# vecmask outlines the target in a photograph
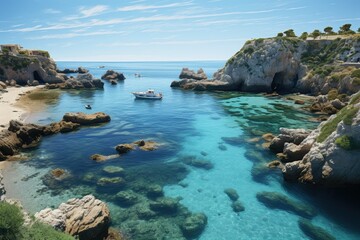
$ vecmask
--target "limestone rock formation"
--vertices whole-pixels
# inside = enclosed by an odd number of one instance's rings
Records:
[[[53,59],[47,56],[43,56],[37,55],[33,56],[21,55],[8,55],[2,54],[0,57],[0,81],[14,79],[18,85],[26,85],[30,79],[30,81],[37,80],[40,84],[51,83],[59,83],[64,82],[64,78],[56,72],[56,65]]]
[[[125,80],[125,76],[122,74],[124,73],[120,73],[113,70],[107,70],[107,72],[100,78],[102,79],[112,81],[110,80],[121,81]]]
[[[183,68],[179,76],[180,79],[187,79],[202,80],[206,80],[207,78],[207,76],[202,68],[201,68],[195,73],[194,71],[187,68]]]
[[[202,90],[237,90],[247,92],[292,92],[299,91],[303,93],[322,94],[327,94],[330,90],[334,88],[338,89],[340,93],[352,94],[360,90],[358,73],[355,67],[337,64],[338,62],[345,61],[356,62],[357,58],[353,57],[360,55],[360,45],[356,37],[331,40],[302,40],[298,38],[279,37],[275,38],[249,40],[233,57],[231,57],[227,62],[224,67],[216,72],[211,80],[191,80],[191,78],[172,82],[171,87],[180,87],[185,89]],[[187,78],[189,74],[184,74]]]
[[[185,236],[191,238],[195,238],[199,236],[205,228],[205,227],[207,223],[207,217],[205,214],[201,213],[196,213],[198,214],[194,214],[186,218],[184,222],[181,226],[181,228]]]
[[[275,153],[283,152],[284,147],[286,142],[287,143],[293,143],[297,145],[301,143],[310,133],[311,132],[304,129],[296,129],[280,128],[280,134],[272,139],[269,148]]]
[[[87,195],[80,199],[75,198],[69,200],[65,203],[60,204],[58,208],[53,210],[49,208],[43,210],[35,214],[35,218],[43,222],[51,225],[59,230],[63,230],[73,236],[77,236],[81,240],[92,240],[103,239],[104,236],[107,236],[110,220],[110,213],[106,204],[91,195]]]
[[[88,125],[102,123],[108,122],[111,120],[110,116],[104,113],[100,112],[99,112],[92,114],[87,114],[80,112],[76,112],[78,113],[66,113],[63,117],[63,121],[75,123],[77,123],[81,125]]]
[[[297,161],[286,163],[283,172],[284,178],[288,180],[297,180],[301,182],[312,183],[316,183],[329,185],[358,184],[360,183],[360,122],[360,92],[353,96],[348,106],[344,108],[337,114],[332,116],[326,121],[320,124],[318,128],[313,131],[300,145],[308,144],[311,146],[307,154],[301,159]]]

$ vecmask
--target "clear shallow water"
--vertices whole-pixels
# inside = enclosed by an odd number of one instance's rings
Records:
[[[113,86],[106,82],[104,91],[73,91],[63,92],[58,102],[42,112],[32,114],[28,121],[43,124],[60,120],[65,112],[73,111],[94,112],[102,111],[111,114],[112,122],[98,127],[88,127],[72,133],[55,135],[44,139],[36,149],[28,152],[32,158],[28,161],[13,164],[5,173],[8,196],[22,199],[26,208],[34,212],[48,206],[55,206],[71,197],[78,197],[90,193],[109,203],[113,219],[113,226],[125,228],[124,222],[131,222],[132,210],[117,203],[113,196],[121,189],[117,185],[103,187],[96,184],[99,177],[112,177],[102,170],[105,166],[120,166],[130,173],[126,177],[130,189],[138,190],[140,185],[153,183],[164,185],[165,195],[171,197],[182,197],[180,203],[193,212],[204,212],[208,217],[208,224],[200,239],[308,239],[298,227],[299,216],[285,211],[269,209],[256,199],[256,193],[263,191],[275,191],[314,207],[320,212],[311,222],[320,226],[339,239],[356,239],[360,238],[359,227],[359,209],[351,199],[338,199],[339,191],[316,190],[282,182],[281,172],[275,171],[261,170],[266,163],[275,159],[274,155],[261,147],[262,141],[250,144],[246,140],[252,139],[268,132],[277,132],[279,127],[298,127],[313,128],[317,125],[309,121],[310,116],[289,101],[277,98],[268,98],[258,95],[231,93],[198,93],[169,88],[171,81],[177,78],[182,67],[188,67],[192,69],[203,67],[206,73],[211,74],[223,65],[223,62],[187,62],[97,63],[59,62],[58,68],[75,68],[82,66],[88,69],[96,77],[100,77],[108,68],[123,72],[127,78],[124,82]],[[129,143],[140,139],[152,139],[162,144],[158,150],[151,152],[136,151],[102,163],[96,163],[88,158],[96,153],[106,155],[116,154],[114,146],[121,143]],[[67,169],[72,177],[67,181],[45,187],[42,178],[50,170],[58,167]],[[130,92],[144,90],[152,88],[163,93],[165,98],[161,101],[148,101],[134,100]],[[188,173],[184,172],[184,168],[181,159],[190,156],[210,161],[214,166],[211,170],[207,170],[186,166]],[[231,202],[224,192],[227,187],[236,189],[245,208],[244,212],[234,213],[231,207]],[[92,110],[83,109],[85,104],[92,104]],[[143,78],[135,78],[134,73],[140,73]],[[345,190],[341,194],[350,195]],[[170,222],[165,219],[157,220]]]

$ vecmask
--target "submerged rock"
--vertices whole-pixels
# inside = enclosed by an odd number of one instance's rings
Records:
[[[224,190],[224,194],[225,192],[229,198],[233,201],[235,201],[239,199],[239,196],[236,190],[232,188],[228,188]]]
[[[336,238],[332,236],[332,235],[322,228],[314,225],[309,220],[305,219],[300,219],[298,222],[299,227],[303,232],[306,235],[310,238],[314,240],[335,240]]]
[[[195,238],[199,236],[202,233],[206,226],[207,222],[207,218],[205,214],[201,213],[196,213],[198,214],[193,214],[185,219],[184,223],[181,226],[184,236],[188,237],[189,238]]]
[[[245,208],[242,203],[238,200],[234,201],[231,205],[231,206],[234,212],[238,213],[239,212],[245,211]]]
[[[41,221],[51,225],[56,228],[63,230],[73,236],[77,236],[81,240],[94,240],[101,239],[107,235],[110,221],[110,213],[108,208],[105,203],[97,199],[93,195],[88,195],[80,199],[73,198],[62,204],[57,209],[53,210],[48,208],[41,211],[35,214],[35,218]]]
[[[125,180],[123,178],[119,177],[107,178],[109,177],[104,177],[100,178],[97,182],[98,185],[102,186],[109,185],[109,184],[112,185],[114,184],[122,186],[125,185]]]
[[[91,114],[87,114],[80,112],[76,112],[78,113],[67,113],[63,116],[63,120],[67,122],[77,123],[81,125],[88,125],[102,123],[108,122],[111,120],[110,116],[102,112],[99,112]]]
[[[110,174],[119,174],[124,173],[125,170],[121,167],[115,166],[107,166],[103,168],[103,171]]]
[[[160,198],[156,201],[149,204],[151,210],[163,214],[172,214],[177,212],[179,205],[178,200],[172,198],[166,197],[162,197],[164,198]]]
[[[153,141],[148,141],[140,140],[135,142],[132,144],[138,145],[141,150],[148,151],[153,151],[157,149],[159,144]]]
[[[311,207],[299,202],[294,201],[289,198],[286,196],[280,193],[274,192],[258,192],[256,195],[257,199],[262,203],[269,208],[275,209],[279,209],[287,211],[292,212],[300,216],[307,218],[312,218],[316,215],[316,211]]]
[[[147,192],[147,196],[151,198],[155,198],[160,197],[164,195],[163,189],[160,185],[156,184],[151,184],[153,185],[149,185],[146,190]]]
[[[197,168],[200,168],[204,169],[209,170],[213,168],[213,164],[209,161],[208,160],[198,159],[194,156],[187,156],[182,158],[182,162],[186,164]]]
[[[138,199],[138,197],[136,193],[131,190],[127,190],[129,191],[122,191],[117,193],[115,197],[118,202],[119,200],[120,204],[127,205],[132,205],[136,203]]]

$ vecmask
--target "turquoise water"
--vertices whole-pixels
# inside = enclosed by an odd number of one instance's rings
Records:
[[[124,82],[114,86],[106,82],[104,90],[62,92],[59,101],[40,112],[33,113],[27,121],[42,124],[60,120],[64,113],[71,111],[95,112],[102,111],[110,114],[112,121],[101,126],[83,128],[75,132],[46,137],[37,148],[25,152],[31,158],[27,161],[12,164],[4,173],[9,196],[21,199],[25,207],[33,212],[49,206],[53,207],[69,198],[91,193],[110,204],[112,218],[112,224],[135,239],[180,239],[182,235],[179,225],[187,211],[181,208],[177,215],[156,216],[148,220],[139,220],[137,213],[139,208],[147,205],[153,199],[148,199],[144,189],[150,184],[162,185],[166,197],[177,198],[182,206],[193,212],[204,212],[208,218],[208,224],[199,239],[308,239],[298,226],[299,216],[291,212],[268,208],[257,200],[256,193],[263,191],[278,192],[316,209],[318,214],[312,219],[312,223],[323,228],[338,239],[360,239],[358,195],[353,191],[320,189],[283,182],[280,170],[268,170],[264,165],[277,157],[262,147],[261,135],[268,132],[278,133],[279,127],[294,127],[315,128],[317,124],[308,120],[312,117],[291,102],[280,98],[267,98],[261,95],[219,92],[209,93],[199,93],[169,88],[171,81],[177,79],[182,67],[194,69],[201,67],[211,76],[225,62],[131,62],[127,63],[59,62],[58,68],[76,68],[83,65],[96,77],[100,77],[108,68],[123,72],[127,78]],[[133,142],[140,139],[154,140],[160,144],[159,149],[149,152],[137,150],[101,163],[88,159],[94,153],[106,155],[116,154],[114,148],[117,144]],[[160,101],[135,100],[131,92],[144,90],[152,88],[163,93],[164,99]],[[115,194],[122,190],[131,190],[137,194],[138,202],[132,206],[124,206],[117,201]],[[231,207],[231,201],[223,190],[227,188],[234,188],[246,210],[235,214]],[[50,181],[45,177],[49,170],[60,167],[66,169],[71,176],[62,182]],[[126,182],[126,187],[113,184],[104,186],[96,184],[100,177],[122,176]],[[214,168],[207,170],[182,164],[184,158],[207,160]],[[107,166],[120,166],[125,169],[125,175],[108,174],[102,170]],[[139,228],[148,230],[148,237],[144,238]],[[84,104],[92,104],[92,110],[84,110]],[[140,73],[143,77],[135,78],[134,73]],[[103,64],[106,68],[97,68]]]

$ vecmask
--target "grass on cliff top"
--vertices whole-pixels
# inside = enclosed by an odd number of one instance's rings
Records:
[[[338,112],[335,117],[330,121],[329,121],[322,127],[319,135],[317,138],[317,142],[324,142],[329,135],[336,130],[338,124],[342,121],[344,121],[344,124],[348,125],[352,125],[352,121],[355,115],[359,109],[358,107],[354,107],[353,105],[349,105]]]

